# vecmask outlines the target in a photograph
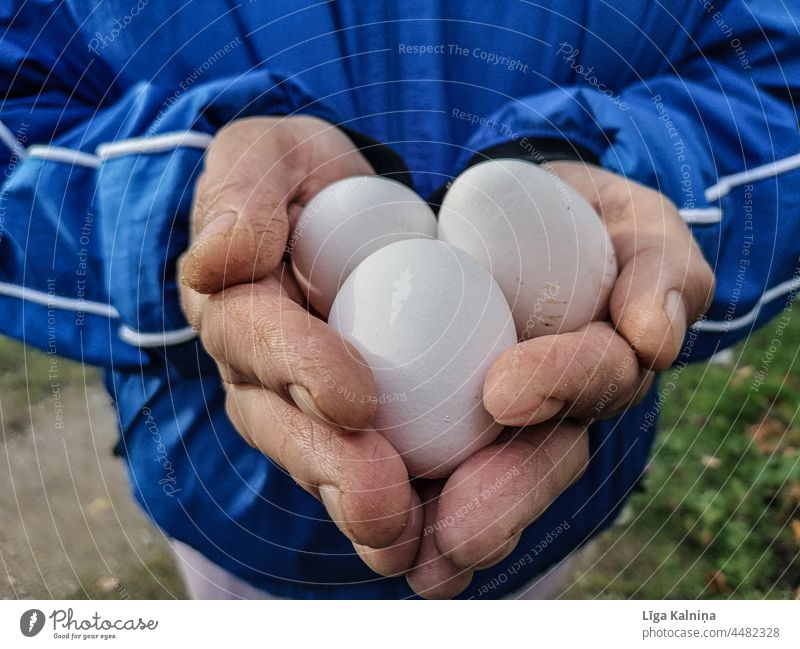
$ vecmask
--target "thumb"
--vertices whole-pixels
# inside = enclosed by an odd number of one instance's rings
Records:
[[[688,328],[706,309],[713,293],[714,280],[712,272],[691,236],[665,238],[659,245],[640,249],[623,266],[610,298],[610,314],[619,331],[634,349],[643,365],[659,372],[668,368],[679,354]],[[681,222],[676,228],[685,227]]]
[[[602,217],[619,262],[620,272],[610,298],[610,315],[619,332],[637,352],[637,356],[644,367],[658,371],[668,368],[679,354],[687,329],[710,305],[714,289],[714,275],[690,231],[669,199],[657,191],[616,174],[592,165],[569,162],[553,163],[553,170],[582,194]]]
[[[294,179],[285,162],[287,156],[291,157],[291,146],[279,133],[279,120],[240,120],[221,130],[207,151],[204,170],[197,182],[191,219],[194,241],[185,254],[181,266],[183,283],[201,293],[214,293],[227,286],[263,278],[280,263],[288,236],[286,205]]]
[[[204,170],[197,183],[192,214],[192,231],[196,235],[181,264],[183,283],[198,292],[208,294],[217,292],[228,286],[262,279],[275,269],[282,260],[290,231],[288,211],[296,203],[302,203],[324,186],[340,178],[372,172],[371,167],[339,129],[320,119],[308,117],[286,118],[251,118],[239,120],[221,130],[207,151]]]

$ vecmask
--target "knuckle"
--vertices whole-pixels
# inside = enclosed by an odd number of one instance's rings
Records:
[[[221,348],[221,338],[219,334],[219,324],[218,319],[213,312],[213,307],[203,310],[200,315],[198,328],[200,340],[204,348],[212,358],[219,362],[223,351]]]
[[[250,123],[246,118],[234,120],[232,121],[221,128],[213,139],[209,148],[209,153],[213,152],[220,142],[231,139],[239,139],[242,134],[250,129]]]
[[[597,356],[602,354],[602,348],[597,340],[593,336],[580,334],[581,338],[579,343],[575,346],[572,335],[553,342],[550,363],[552,371],[559,373],[563,380],[568,377],[575,386],[586,386],[597,370],[598,363],[596,361]]]
[[[219,362],[229,362],[229,344],[240,344],[248,332],[252,331],[250,301],[248,297],[243,296],[238,286],[225,292],[208,297],[206,303],[207,307],[202,312],[200,327],[200,333],[201,341],[209,354]]]
[[[602,216],[604,221],[612,223],[625,220],[631,216],[634,211],[634,202],[633,195],[635,187],[633,183],[627,182],[622,183],[607,183],[598,188],[596,199],[596,208]]]
[[[200,235],[204,228],[221,216],[231,213],[236,214],[234,207],[226,204],[227,191],[220,183],[214,184],[207,182],[202,188],[198,187],[195,193],[190,217],[192,232],[194,236]]]
[[[290,346],[272,315],[268,313],[250,314],[251,319],[250,328],[253,344],[253,350],[254,362],[259,369],[258,373],[265,384],[274,385],[275,381],[273,375],[281,372],[276,372],[276,368],[284,368],[287,378],[289,378],[290,368]]]
[[[548,373],[555,372],[560,374],[571,360],[571,356],[567,351],[566,347],[561,339],[557,337],[549,341],[549,345],[544,355],[539,361],[537,370],[541,370]],[[537,361],[536,356],[531,356],[528,361]]]
[[[560,467],[565,460],[553,447],[557,446],[551,438],[545,440],[538,448],[535,455],[536,463],[536,474],[540,485],[546,486],[546,490],[550,498],[554,498],[558,493],[560,486],[557,479]],[[557,435],[556,431],[549,433],[549,436]]]
[[[294,124],[301,125],[314,130],[319,130],[332,127],[331,123],[318,117],[311,115],[296,115],[286,119],[286,124]]]
[[[191,214],[191,220],[195,233],[199,231],[205,225],[205,221],[210,211],[211,204],[207,187],[208,183],[208,175],[206,171],[202,171],[195,184],[192,209]]]
[[[314,421],[297,409],[291,407],[282,441],[285,456],[292,448],[296,457],[295,467],[299,469],[302,465],[304,473],[320,475],[335,476],[336,482],[342,482],[344,454],[340,438],[333,430]],[[344,489],[350,485],[341,485]]]
[[[246,223],[248,228],[256,238],[260,248],[272,249],[276,245],[282,248],[286,245],[288,237],[288,223],[281,200],[270,197],[265,197],[255,201],[252,206],[248,206],[248,213]]]
[[[286,467],[290,474],[297,480],[297,475],[299,472],[291,459],[299,439],[302,439],[301,435],[302,429],[299,413],[290,408],[281,419],[276,432],[273,450],[271,457],[282,466]]]
[[[206,159],[210,160],[222,152],[226,147],[232,143],[241,143],[245,145],[250,145],[254,141],[256,131],[260,130],[264,130],[269,126],[271,122],[276,122],[275,118],[263,117],[245,117],[232,121],[221,128],[212,140],[206,153]]]

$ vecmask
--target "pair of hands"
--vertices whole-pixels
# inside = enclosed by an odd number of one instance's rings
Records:
[[[555,162],[548,168],[586,197],[603,219],[618,257],[620,272],[610,300],[610,322],[594,322],[578,332],[546,336],[522,342],[496,360],[485,381],[484,406],[506,429],[494,443],[468,458],[446,481],[410,483],[402,458],[370,424],[376,407],[374,378],[356,350],[307,310],[300,291],[282,260],[292,227],[304,205],[323,187],[342,178],[375,172],[340,129],[313,117],[242,119],[224,128],[211,143],[196,189],[192,218],[192,244],[180,262],[183,308],[209,354],[215,359],[225,385],[227,414],[243,438],[286,470],[305,490],[318,497],[364,561],[380,575],[406,575],[413,590],[425,597],[453,597],[469,585],[474,570],[491,566],[512,552],[523,530],[581,475],[589,460],[587,422],[621,412],[644,394],[656,371],[666,369],[678,355],[688,325],[707,309],[713,290],[713,274],[675,207],[660,193],[588,164]],[[367,395],[364,400],[347,400],[346,394]]]

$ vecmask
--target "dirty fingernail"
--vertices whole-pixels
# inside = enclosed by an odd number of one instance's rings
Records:
[[[208,238],[214,235],[229,231],[233,229],[239,217],[236,212],[228,211],[214,218],[198,233],[198,241]]]
[[[674,342],[675,350],[680,349],[686,334],[687,324],[686,310],[680,292],[676,290],[672,290],[667,293],[664,303],[664,311],[671,324]]]
[[[325,506],[331,518],[339,528],[351,541],[355,541],[352,534],[348,528],[345,521],[342,506],[342,493],[338,488],[331,485],[320,485],[319,490],[320,498]]]
[[[288,391],[296,406],[305,414],[316,423],[330,427],[334,423],[325,418],[317,406],[310,392],[303,386],[296,384],[288,384]]]
[[[485,569],[497,564],[508,556],[517,546],[521,537],[521,532],[516,534],[509,539],[488,556],[481,559],[477,564],[472,567],[476,570],[480,570]]]
[[[543,422],[553,417],[561,411],[565,404],[563,401],[553,398],[546,398],[535,410],[516,416],[502,416],[495,419],[499,423],[508,426],[522,426],[531,425]]]

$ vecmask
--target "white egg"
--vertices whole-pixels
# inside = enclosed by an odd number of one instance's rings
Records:
[[[483,383],[489,366],[503,350],[517,343],[511,314],[503,294],[490,274],[465,253],[439,241],[417,239],[394,243],[370,255],[350,275],[339,292],[330,313],[329,324],[357,347],[374,373],[378,392],[378,408],[373,424],[401,454],[412,476],[445,477],[467,457],[494,440],[502,429],[482,406]]]
[[[338,181],[321,190],[305,207],[295,226],[289,245],[294,275],[311,305],[324,316],[328,314],[338,289],[355,267],[368,256],[380,248],[400,240],[412,238],[436,238],[435,216],[429,206],[412,190],[398,182],[377,176],[359,176]]]
[[[438,237],[468,253],[490,271],[502,289],[513,313],[518,336],[523,339],[560,332],[573,331],[604,314],[617,273],[616,256],[601,219],[583,197],[556,176],[534,164],[519,160],[502,159],[484,162],[469,168],[455,180],[446,195],[439,213]]]

